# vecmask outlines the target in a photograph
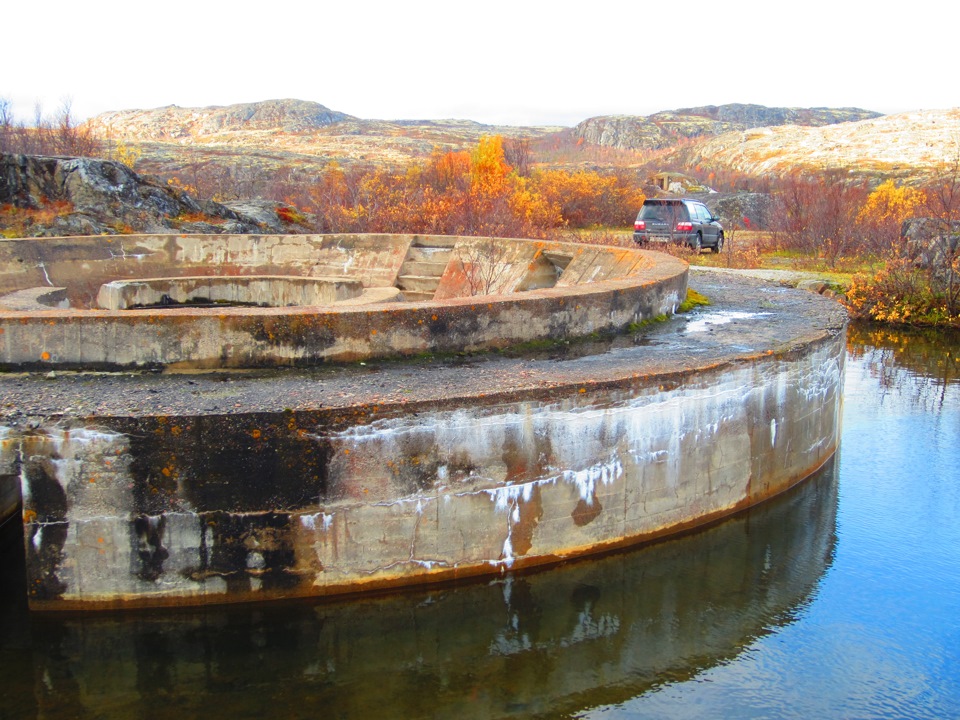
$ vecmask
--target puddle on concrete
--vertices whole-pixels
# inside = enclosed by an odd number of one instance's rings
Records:
[[[704,332],[708,330],[710,325],[724,325],[734,321],[743,320],[751,320],[769,316],[771,313],[759,312],[761,313],[732,311],[721,311],[689,319],[685,329],[686,333]]]

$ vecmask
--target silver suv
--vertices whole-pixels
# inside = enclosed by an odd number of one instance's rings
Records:
[[[698,201],[689,199],[660,199],[646,199],[635,221],[633,239],[639,245],[650,243],[687,243],[694,251],[699,252],[706,246],[716,253],[721,251],[724,238],[723,229],[718,220],[704,204]]]

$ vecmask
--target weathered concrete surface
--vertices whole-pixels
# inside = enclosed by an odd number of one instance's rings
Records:
[[[122,310],[141,306],[198,303],[216,303],[270,307],[307,306],[324,306],[358,298],[363,293],[363,284],[358,280],[351,280],[288,276],[209,276],[161,278],[115,281],[102,284],[97,301],[99,307],[108,310]]]
[[[384,364],[303,372],[180,376],[125,375],[3,376],[7,463],[17,463],[24,490],[25,533],[31,603],[37,609],[219,602],[339,593],[447,580],[528,567],[653,539],[723,517],[790,487],[831,458],[838,442],[846,316],[839,304],[807,293],[738,280],[701,279],[698,288],[715,302],[706,312],[660,324],[642,336],[525,359],[490,357],[459,363]]]
[[[73,310],[97,308],[96,300],[101,284],[116,280],[174,276],[209,275],[283,275],[358,279],[366,286],[392,286],[414,236],[376,235],[134,235],[0,240],[0,295],[27,287],[55,286],[67,288]]]
[[[267,308],[185,308],[138,310],[95,310],[97,298],[106,283],[172,277],[277,275],[359,280],[367,291],[394,287],[415,236],[138,236],[119,238],[67,238],[62,241],[0,241],[0,294],[13,294],[46,285],[64,288],[72,309],[18,311],[5,308],[0,297],[0,369],[100,369],[155,368],[194,369],[316,365],[326,362],[498,349],[518,344],[616,331],[675,310],[685,295],[687,264],[658,253],[583,245],[512,240],[499,241],[508,251],[502,258],[505,281],[496,287],[509,295],[451,297],[443,302],[393,303],[386,307],[347,304],[325,307]],[[553,286],[517,293],[542,276],[539,263],[552,256],[565,268]],[[462,262],[451,257],[440,286],[463,288]]]

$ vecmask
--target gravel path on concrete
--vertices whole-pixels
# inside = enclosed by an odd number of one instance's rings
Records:
[[[303,370],[232,371],[188,374],[130,373],[0,373],[0,425],[32,424],[43,418],[84,418],[165,415],[187,416],[327,410],[375,405],[382,411],[392,406],[423,405],[425,409],[452,397],[475,398],[480,402],[549,396],[551,389],[576,383],[586,386],[653,374],[686,372],[702,366],[731,363],[763,353],[782,352],[819,336],[836,334],[846,321],[846,313],[838,303],[817,295],[734,274],[692,271],[689,285],[712,300],[711,306],[646,327],[639,333],[595,342],[575,342],[520,356],[503,353],[412,362],[377,362]]]

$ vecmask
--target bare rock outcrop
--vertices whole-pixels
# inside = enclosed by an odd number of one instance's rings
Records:
[[[140,175],[117,161],[84,158],[0,154],[0,205],[9,209],[0,216],[0,229],[7,235],[49,236],[111,234],[135,232],[154,233],[217,233],[300,232],[309,231],[304,218],[296,217],[297,222],[287,222],[292,213],[277,213],[277,203],[265,203],[273,206],[272,222],[268,222],[212,201],[198,201],[189,194],[153,178]]]

